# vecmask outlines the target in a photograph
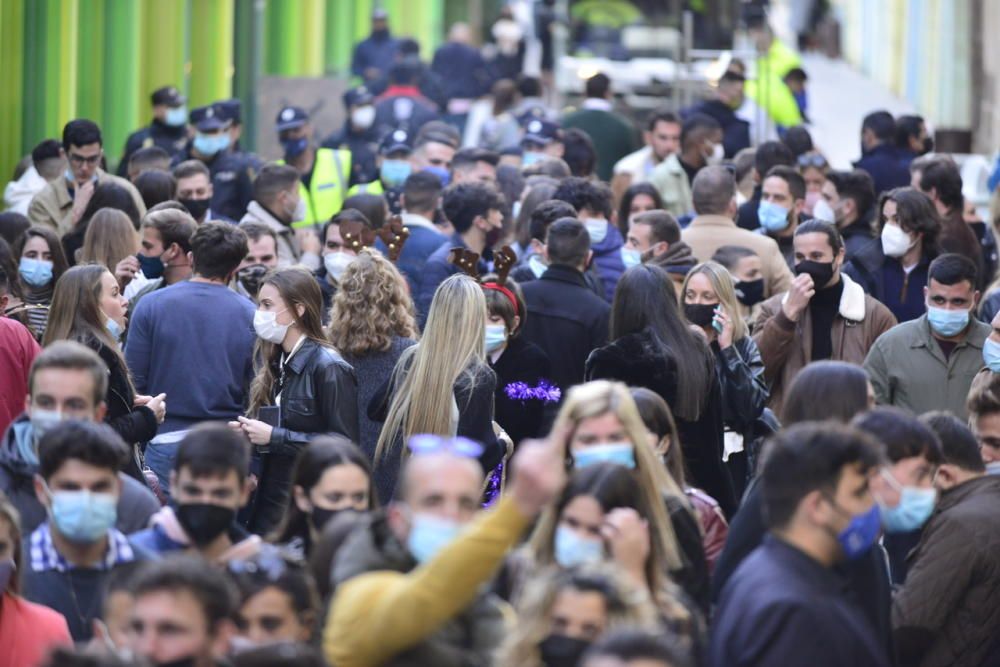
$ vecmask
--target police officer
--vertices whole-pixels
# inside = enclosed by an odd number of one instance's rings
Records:
[[[322,225],[341,209],[349,187],[352,164],[352,153],[347,149],[314,148],[311,143],[313,131],[308,114],[300,107],[286,106],[280,110],[276,120],[276,127],[284,153],[284,159],[277,162],[297,168],[300,174],[299,192],[306,206],[305,218],[292,224],[292,228],[316,228]]]
[[[229,131],[230,137],[230,152],[244,152],[240,142],[243,128],[242,117],[242,101],[238,98],[230,98],[230,99],[219,101],[214,105],[222,115],[223,119],[230,121]],[[252,153],[245,152],[246,156],[254,162],[254,168],[259,171],[261,164],[259,157]]]
[[[163,149],[172,157],[183,150],[188,139],[186,100],[174,86],[167,86],[158,89],[152,93],[151,99],[153,118],[150,125],[133,132],[127,139],[123,155],[118,167],[117,174],[122,177],[127,176],[128,163],[132,154],[143,148],[157,146]]]
[[[172,166],[176,166],[185,160],[198,159],[210,169],[213,191],[210,208],[228,219],[237,220],[242,218],[252,197],[252,184],[256,174],[254,163],[242,152],[230,152],[231,137],[229,131],[230,122],[215,104],[191,110],[189,121],[195,127],[195,136],[184,149],[173,158]]]
[[[376,147],[380,139],[374,125],[375,116],[374,97],[366,87],[362,86],[347,91],[342,98],[347,112],[347,118],[341,131],[333,134],[323,142],[322,147],[331,149],[342,148],[349,150],[352,158],[352,166],[350,180],[350,186],[372,182],[378,178],[378,169],[376,165]]]
[[[350,194],[383,194],[393,215],[401,213],[400,198],[405,180],[412,172],[411,158],[412,154],[412,137],[406,130],[398,129],[385,135],[379,145],[377,161],[379,172],[379,180],[352,188]]]

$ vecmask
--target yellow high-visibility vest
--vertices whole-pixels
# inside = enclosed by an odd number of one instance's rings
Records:
[[[321,226],[331,219],[333,215],[340,211],[347,194],[352,155],[350,151],[341,149],[318,148],[316,152],[310,187],[308,188],[299,180],[299,193],[306,205],[306,220],[292,222],[292,228],[307,228]],[[279,160],[278,164],[284,164],[284,160]]]
[[[349,197],[360,194],[381,195],[385,193],[384,186],[380,180],[376,180],[371,182],[357,184],[351,187],[346,195]]]

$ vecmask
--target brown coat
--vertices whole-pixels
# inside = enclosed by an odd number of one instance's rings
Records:
[[[61,176],[49,182],[34,198],[29,205],[27,216],[32,224],[47,227],[62,236],[73,228],[72,212],[73,200],[70,195],[65,177]],[[141,196],[132,183],[127,180],[98,169],[96,172],[98,184],[113,183],[122,187],[129,192],[138,210],[140,218],[146,214],[146,208]]]
[[[791,321],[784,313],[782,305],[787,298],[787,292],[770,298],[762,304],[755,321],[753,337],[760,351],[765,367],[765,377],[772,388],[768,406],[780,416],[783,403],[783,394],[800,370],[811,361],[812,325],[809,310],[805,309],[797,322]],[[845,274],[841,274],[844,286],[838,313],[832,327],[832,360],[849,362],[860,366],[878,337],[897,324],[896,318],[883,304],[863,292],[862,288]]]
[[[776,242],[770,237],[737,227],[734,221],[722,215],[698,215],[682,233],[682,240],[688,244],[699,262],[708,261],[721,246],[732,245],[745,247],[756,253],[761,259],[763,276],[765,283],[765,296],[772,296],[790,289],[793,276]]]

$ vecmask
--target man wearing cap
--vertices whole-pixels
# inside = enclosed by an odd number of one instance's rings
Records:
[[[230,152],[244,152],[240,143],[243,128],[242,119],[242,101],[238,98],[230,98],[230,99],[218,101],[214,105],[221,115],[224,120],[229,121],[230,146],[229,148]],[[249,158],[256,159],[255,155],[251,153],[245,153]],[[259,169],[259,158],[255,167]]]
[[[353,74],[367,81],[374,81],[384,75],[392,65],[399,44],[390,34],[388,26],[388,15],[384,9],[375,9],[372,15],[372,30],[371,35],[356,46],[353,54],[351,69]]]
[[[244,153],[230,151],[231,141],[230,128],[231,122],[218,104],[195,108],[190,112],[189,121],[195,129],[195,136],[184,149],[174,156],[170,166],[175,167],[186,160],[193,159],[199,160],[209,168],[212,184],[211,210],[231,220],[238,220],[242,218],[253,195],[253,181],[256,175],[256,160],[252,160]]]
[[[541,118],[529,118],[524,127],[525,133],[520,144],[523,151],[522,162],[522,167],[527,167],[550,157],[562,158],[564,151],[564,146],[561,139],[561,131],[558,124]]]
[[[352,165],[352,153],[346,149],[314,148],[312,142],[313,131],[308,114],[301,107],[287,106],[280,110],[276,119],[276,127],[284,155],[278,164],[287,164],[297,169],[300,175],[299,193],[305,205],[305,218],[292,222],[291,228],[316,230],[340,210],[348,192]]]
[[[379,175],[376,163],[376,153],[379,137],[374,124],[376,114],[373,102],[374,97],[366,87],[362,86],[349,90],[342,96],[347,116],[342,130],[328,137],[322,144],[322,148],[336,149],[341,148],[348,150],[351,154],[352,164],[349,184],[353,186],[372,183],[378,180]]]
[[[377,97],[375,106],[376,112],[375,125],[378,132],[387,132],[397,128],[402,128],[414,133],[418,132],[423,125],[438,118],[437,105],[423,94],[418,86],[423,67],[418,56],[408,56],[393,64],[389,71],[389,85],[383,93]]]
[[[151,99],[153,118],[149,126],[137,130],[128,137],[122,158],[118,165],[117,174],[122,177],[126,177],[129,160],[132,154],[142,148],[157,146],[166,151],[171,157],[183,150],[188,139],[186,99],[175,86],[167,86],[158,89],[152,93]]]

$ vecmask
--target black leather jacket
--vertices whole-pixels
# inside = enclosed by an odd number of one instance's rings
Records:
[[[271,455],[294,457],[315,436],[321,434],[339,434],[357,443],[359,436],[357,397],[357,381],[354,370],[334,349],[307,339],[284,366],[285,380],[281,390],[281,427],[273,429],[269,445]],[[273,391],[277,394],[278,386]]]

